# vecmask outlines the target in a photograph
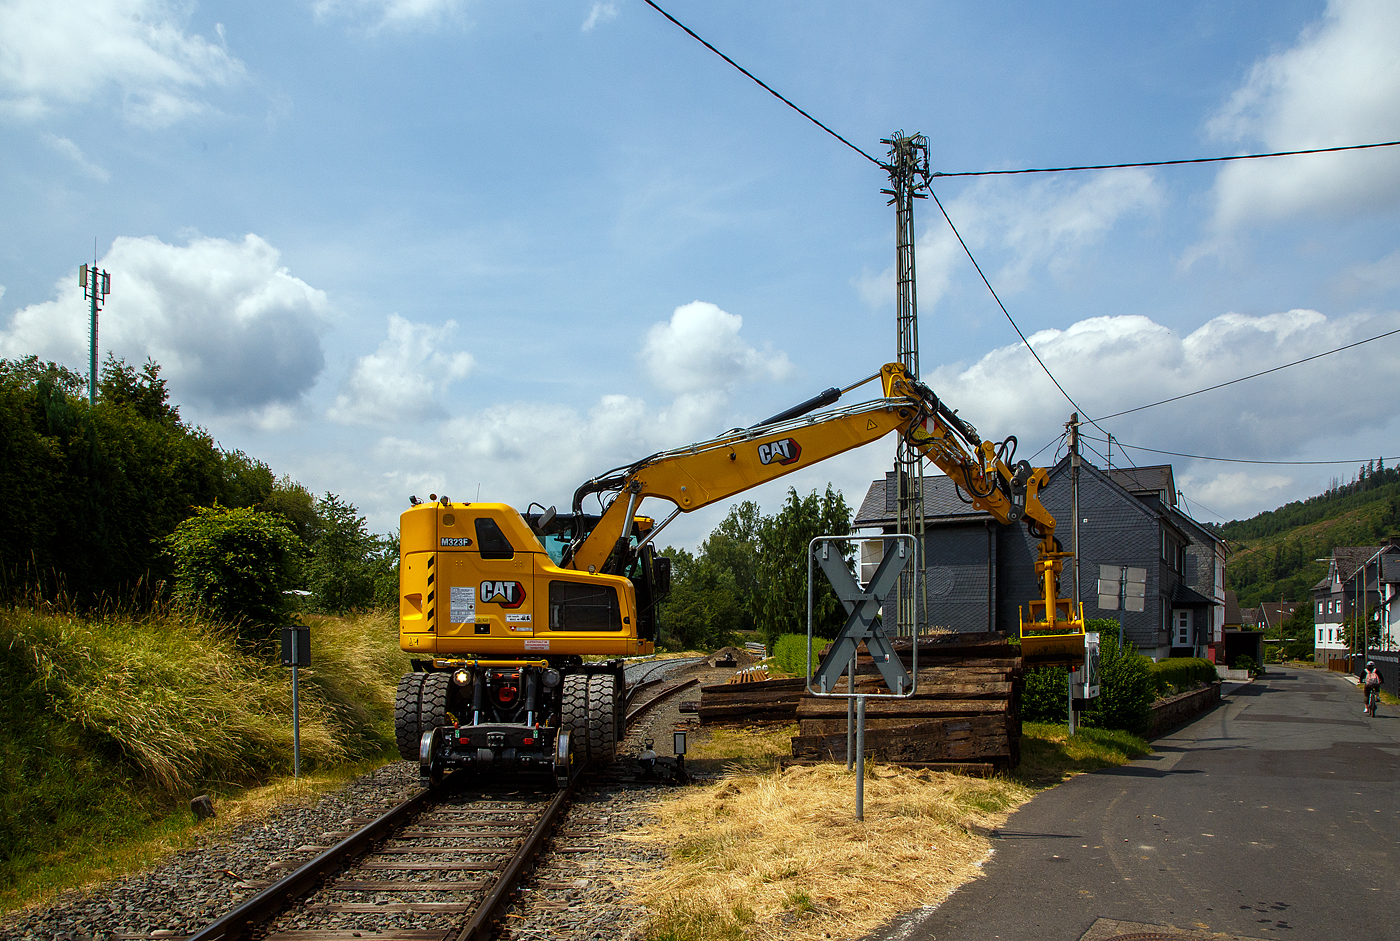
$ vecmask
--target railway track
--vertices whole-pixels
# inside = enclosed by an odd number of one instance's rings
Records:
[[[580,852],[590,847],[548,845],[587,769],[583,769],[563,788],[555,789],[546,777],[535,791],[525,781],[513,781],[510,788],[480,786],[478,782],[449,780],[438,788],[422,790],[375,819],[362,821],[333,846],[303,848],[317,855],[186,939],[192,941],[481,941],[494,936],[497,921],[538,858],[545,852]],[[627,724],[695,683],[651,679],[629,686]]]

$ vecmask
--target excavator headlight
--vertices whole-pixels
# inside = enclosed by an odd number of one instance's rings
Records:
[[[552,668],[544,670],[541,676],[541,680],[544,686],[551,689],[559,685],[562,679],[560,672]]]
[[[471,673],[464,669],[460,669],[453,674],[453,682],[459,686],[467,686],[471,681]]]

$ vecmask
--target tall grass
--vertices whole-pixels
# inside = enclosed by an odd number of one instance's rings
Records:
[[[180,807],[195,793],[263,783],[291,770],[292,740],[290,671],[237,647],[229,629],[177,611],[154,609],[139,615],[110,608],[88,618],[52,606],[0,608],[0,894],[24,874],[70,852],[75,840],[118,839],[149,826]],[[344,619],[322,618],[312,620],[313,666],[299,670],[302,762],[308,772],[392,755],[392,696],[397,677],[407,666],[391,615],[373,614]]]

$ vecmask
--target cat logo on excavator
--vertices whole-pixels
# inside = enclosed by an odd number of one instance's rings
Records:
[[[526,592],[524,587],[519,581],[494,581],[488,580],[482,582],[480,588],[480,600],[484,603],[494,603],[499,605],[503,608],[519,608],[526,598]]]

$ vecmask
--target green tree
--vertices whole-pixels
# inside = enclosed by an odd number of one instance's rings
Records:
[[[272,635],[266,629],[279,623],[290,607],[285,592],[294,587],[301,543],[288,523],[279,516],[250,508],[199,507],[194,514],[180,523],[164,541],[174,572],[174,595],[178,603],[198,608],[211,616],[237,626],[242,640],[261,643]]]
[[[672,559],[672,591],[661,609],[660,626],[669,644],[679,649],[714,649],[733,642],[734,632],[740,628],[744,615],[744,609],[732,573],[706,556],[704,552],[694,555],[683,549],[669,547],[662,553]]]
[[[789,489],[788,498],[777,515],[763,519],[759,530],[758,581],[755,611],[757,626],[770,646],[784,633],[807,633],[808,547],[812,538],[823,535],[844,536],[850,533],[851,512],[842,495],[829,484],[821,497],[814,491],[806,497],[799,497],[795,489]],[[813,576],[814,591],[813,616],[816,635],[834,637],[845,624],[846,614],[824,574],[816,571]],[[848,561],[853,551],[843,542],[838,549]]]
[[[757,503],[750,501],[743,501],[734,506],[701,546],[701,555],[706,561],[730,576],[733,591],[741,609],[739,630],[754,630],[756,623],[756,602],[759,596],[759,538],[764,518]]]
[[[326,613],[343,613],[353,609],[369,607],[374,601],[378,566],[382,561],[381,540],[368,531],[366,521],[353,505],[328,492],[315,503],[315,517],[308,540],[310,552],[304,567],[304,586],[313,593],[313,609]]]

